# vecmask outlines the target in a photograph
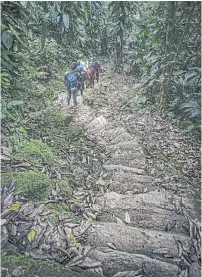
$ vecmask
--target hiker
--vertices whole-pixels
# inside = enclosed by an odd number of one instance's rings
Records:
[[[77,64],[76,62],[73,62],[70,67],[70,71],[67,71],[65,75],[65,83],[67,87],[67,105],[71,104],[70,103],[71,97],[72,94],[73,96],[73,102],[75,108],[78,104],[77,99],[79,87],[79,74],[77,70],[76,72]]]
[[[88,75],[88,84],[90,87],[94,86],[95,74],[95,69],[91,66],[90,66],[87,71]]]
[[[102,76],[105,71],[104,65],[101,65],[100,69],[100,73]]]
[[[98,84],[99,78],[99,74],[101,66],[98,62],[96,58],[92,58],[92,61],[91,66],[94,68],[97,82]]]
[[[87,69],[86,65],[87,64],[84,63],[80,64],[78,67],[77,65],[76,71],[78,72],[79,76],[79,88],[81,92],[81,96],[83,96],[83,92],[85,88],[84,84],[88,78]]]

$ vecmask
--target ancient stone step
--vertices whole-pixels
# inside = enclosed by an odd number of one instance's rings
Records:
[[[110,182],[110,186],[109,187],[111,191],[114,191],[124,193],[127,191],[133,191],[133,189],[135,193],[144,192],[145,190],[150,191],[157,189],[155,188],[157,187],[153,184],[152,179],[150,176],[144,175],[138,175],[134,173],[128,172],[123,172],[116,171],[115,173],[114,171],[112,178]]]
[[[100,207],[104,207],[104,211],[103,218],[107,218],[108,221],[116,222],[116,217],[124,221],[127,213],[131,222],[127,222],[129,225],[142,228],[146,228],[158,230],[163,231],[170,231],[187,235],[187,231],[184,227],[186,224],[186,220],[182,213],[179,213],[176,208],[176,205],[180,202],[180,198],[169,194],[165,192],[152,191],[152,192],[134,195],[126,195],[118,194],[114,192],[107,193],[102,197],[98,198],[97,203]],[[112,216],[107,216],[108,213]]]
[[[120,151],[127,150],[131,152],[129,153],[138,153],[142,155],[144,155],[144,153],[139,143],[133,140],[129,141],[122,142],[115,144],[111,144],[107,146],[107,150],[113,151],[120,150],[118,151],[122,150]]]
[[[133,182],[127,181],[123,182],[119,181],[111,181],[109,187],[110,191],[119,192],[117,193],[126,194],[136,194],[148,192],[153,191],[158,189],[158,185],[156,185],[151,182],[147,183],[149,184],[144,183],[140,183],[136,181],[131,181]]]
[[[116,138],[120,136],[121,135],[125,134],[126,132],[126,130],[122,127],[114,127],[116,128],[112,128],[111,130],[108,130],[109,141],[111,141]]]
[[[109,124],[109,123],[106,118],[102,115],[92,120],[88,125],[88,126],[91,130],[93,128],[98,129],[102,129],[108,126]]]
[[[141,161],[137,159],[133,160],[128,160],[127,158],[123,159],[124,158],[120,159],[110,159],[105,163],[107,164],[122,165],[122,166],[133,167],[140,169],[143,169],[145,166],[145,164],[140,162]]]
[[[178,257],[178,246],[175,240],[179,240],[182,244],[184,248],[191,247],[192,241],[189,237],[177,234],[145,229],[137,228],[129,226],[121,225],[116,223],[102,222],[95,222],[91,228],[90,227],[87,234],[86,242],[90,244],[93,248],[102,247],[106,247],[109,243],[113,244],[117,251],[127,252],[134,254],[143,254],[148,256],[152,256],[153,252],[163,248],[167,254],[173,257]]]
[[[140,175],[144,174],[144,170],[142,169],[137,168],[133,167],[129,167],[121,165],[108,164],[104,164],[103,167],[105,170],[110,171],[117,171],[132,172]]]
[[[122,164],[126,162],[129,164],[130,162],[134,162],[139,164],[141,165],[145,165],[146,159],[145,160],[144,156],[138,157],[134,154],[129,154],[128,152],[124,152],[122,153],[116,154],[112,153],[110,158],[112,162],[110,163],[118,164],[118,163]]]
[[[124,132],[118,135],[115,136],[117,137],[113,138],[110,136],[110,138],[109,143],[112,144],[116,144],[122,142],[128,141],[132,141],[133,139],[133,137],[126,132]],[[137,144],[137,141],[136,142]]]
[[[152,178],[150,176],[144,175],[138,175],[134,173],[126,172],[116,172],[113,177],[113,181],[117,181],[122,183],[123,185],[126,182],[132,182],[130,183],[135,182],[141,183],[143,184],[148,183],[152,181]]]
[[[177,277],[179,270],[177,265],[154,259],[148,257],[144,255],[132,254],[111,249],[109,248],[94,249],[90,250],[88,254],[89,257],[94,259],[102,263],[102,269],[105,276],[110,277],[120,272],[129,271],[139,271],[138,276],[144,276],[140,274],[146,273],[146,276],[165,277]],[[135,276],[134,274],[130,276]]]

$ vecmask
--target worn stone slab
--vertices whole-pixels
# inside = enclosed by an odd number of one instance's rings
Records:
[[[97,222],[88,230],[86,242],[90,244],[93,248],[102,247],[106,247],[108,243],[113,243],[118,251],[126,252],[134,254],[143,254],[149,256],[151,256],[154,251],[161,248],[167,249],[167,253],[174,256],[174,257],[178,257],[178,248],[175,239],[181,241],[185,248],[191,246],[192,242],[189,237],[177,234],[139,228],[128,226],[121,225],[116,223],[101,222],[99,223]]]
[[[130,271],[135,271],[140,270],[140,276],[143,268],[145,273],[149,276],[162,277],[178,277],[178,266],[176,265],[161,261],[150,258],[144,255],[131,254],[124,252],[118,251],[108,248],[102,250],[101,252],[99,249],[92,249],[88,254],[88,256],[92,257],[98,261],[102,262],[102,267],[104,275],[110,277],[119,272]]]

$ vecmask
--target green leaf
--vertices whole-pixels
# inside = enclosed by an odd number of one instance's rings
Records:
[[[1,76],[10,77],[10,74],[7,72],[3,72],[2,71]]]
[[[49,12],[49,17],[51,22],[56,25],[58,22],[57,14],[53,6],[49,6],[48,8]]]
[[[157,147],[161,147],[159,146],[161,145],[159,141],[157,141],[156,144]]]
[[[45,49],[44,48],[47,35],[47,26],[45,21],[42,22],[41,38],[41,50]]]
[[[121,44],[121,39],[119,35],[117,37],[117,43],[120,44]]]
[[[125,28],[124,27],[123,23],[121,21],[120,24],[120,28],[124,31]]]
[[[99,187],[100,192],[104,194],[104,190],[102,186]]]
[[[24,104],[25,103],[21,100],[13,100],[7,104],[7,107],[10,108],[11,106],[15,106]]]
[[[13,43],[13,39],[12,35],[10,31],[4,31],[2,34],[2,42],[7,49],[10,49],[12,47]]]
[[[152,44],[155,44],[157,41],[157,37],[153,36],[151,40]]]
[[[65,27],[65,28],[69,28],[69,15],[67,14],[63,14],[63,23]]]
[[[27,237],[29,242],[32,243],[35,237],[36,233],[37,232],[33,229],[30,229],[28,233],[28,236]]]
[[[12,211],[16,211],[20,209],[21,205],[21,204],[16,203],[14,204],[13,204],[7,207]]]
[[[28,1],[20,1],[20,4],[25,7],[27,6]]]
[[[76,243],[76,239],[74,239],[72,243],[72,246],[75,247],[77,242]]]

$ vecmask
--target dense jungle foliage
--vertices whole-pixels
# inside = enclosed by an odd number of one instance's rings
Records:
[[[201,202],[200,172],[201,92],[201,2],[196,1],[44,1],[1,1],[1,110],[0,114],[2,127],[1,148],[2,213],[1,238],[2,249],[8,242],[13,246],[2,251],[3,273],[8,277],[7,267],[13,271],[12,276],[33,276],[35,270],[41,276],[66,276],[71,269],[62,270],[60,266],[82,255],[86,258],[89,250],[79,247],[86,239],[85,234],[92,223],[115,223],[115,217],[124,230],[110,228],[111,233],[118,235],[114,242],[122,240],[123,246],[128,245],[130,249],[119,248],[107,239],[104,243],[117,252],[117,264],[115,260],[110,265],[116,273],[125,254],[133,269],[144,261],[133,262],[130,247],[134,242],[134,248],[146,248],[151,228],[165,233],[162,237],[151,234],[151,250],[157,244],[160,255],[164,254],[173,260],[168,264],[165,275],[160,271],[156,273],[156,266],[160,261],[154,255],[154,264],[149,265],[151,271],[144,275],[138,270],[127,276],[153,276],[155,268],[155,276],[198,276],[194,273],[187,274],[188,266],[201,261],[200,246],[194,242],[195,252],[190,252],[181,246],[182,242],[174,237],[172,232],[176,229],[181,236],[181,225],[187,229],[185,233],[201,242],[201,238],[198,234],[199,227],[194,214],[183,213],[189,221],[189,228],[179,219],[182,199],[190,198],[199,211]],[[106,70],[95,87],[85,90],[77,109],[66,106],[64,76],[73,61],[88,60],[94,56]],[[108,192],[121,197],[113,211],[107,210],[105,200],[100,211],[96,201],[105,196]],[[35,258],[49,259],[49,250],[55,263],[40,262],[33,271],[33,261],[27,254]],[[77,252],[69,254],[63,244],[64,239],[63,224],[66,219],[68,224],[65,233],[68,249],[77,247]],[[145,232],[125,232],[133,221],[136,229],[146,227]],[[54,240],[56,246],[50,246],[51,241],[41,244],[42,237],[49,238],[49,233],[55,235]],[[14,274],[18,265],[25,265],[30,274],[18,272]],[[93,264],[84,264],[83,269],[101,268],[100,262],[95,265],[93,260]],[[179,249],[173,257],[170,251],[173,245]],[[173,262],[176,256],[181,272]],[[88,274],[85,270],[85,276],[94,277],[99,275]],[[84,276],[74,272],[68,276]],[[125,199],[133,199],[125,205]],[[123,276],[121,272],[112,276]],[[46,233],[46,219],[49,228]],[[173,270],[177,274],[166,273]],[[124,213],[119,212],[120,206]],[[95,236],[96,242],[100,235]],[[140,194],[143,200],[139,201]]]
[[[110,66],[119,71],[134,76],[134,81],[139,78],[144,88],[144,95],[146,99],[146,104],[157,106],[162,115],[166,114],[180,119],[183,126],[188,128],[188,132],[200,132],[200,89],[201,73],[200,64],[201,46],[200,39],[201,17],[201,2],[169,2],[163,1],[157,2],[113,1],[109,2],[95,1],[40,2],[26,1],[14,2],[1,1],[2,18],[1,27],[1,80],[2,94],[1,111],[2,125],[12,133],[13,126],[20,128],[27,112],[48,104],[53,96],[55,88],[51,91],[47,91],[41,85],[53,81],[58,73],[62,81],[64,73],[71,61],[84,55],[88,57],[95,55],[105,58]],[[40,98],[45,101],[40,103],[40,107],[32,102]]]

